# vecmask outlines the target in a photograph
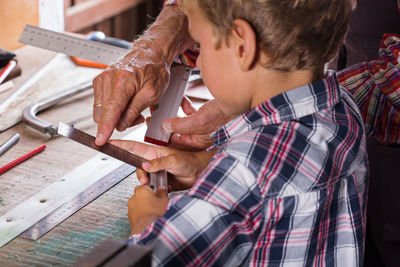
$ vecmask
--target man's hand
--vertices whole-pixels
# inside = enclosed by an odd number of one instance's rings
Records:
[[[192,152],[182,151],[166,147],[157,146],[133,141],[117,140],[112,140],[111,143],[142,157],[150,161],[143,163],[142,167],[144,171],[138,168],[136,171],[139,179],[142,184],[148,184],[148,177],[146,172],[156,172],[161,170],[165,170],[170,174],[168,177],[168,187],[169,191],[174,191],[187,189],[193,186],[199,175],[205,168],[216,151],[206,151]]]
[[[98,133],[96,139],[96,145],[103,145],[110,137],[115,127],[117,130],[122,131],[131,126],[140,123],[145,120],[140,114],[144,109],[151,105],[156,103],[159,98],[165,90],[169,82],[169,68],[166,64],[151,62],[141,62],[138,58],[135,62],[129,63],[119,63],[112,65],[105,71],[94,79],[93,83],[94,93],[94,100],[93,119],[98,125]],[[141,57],[146,58],[146,55],[138,52]]]
[[[146,186],[141,185],[135,187],[134,194],[128,201],[128,217],[130,222],[131,228],[131,234],[138,234],[143,232],[146,227],[163,215],[167,207],[169,201],[168,194],[166,189],[159,189],[155,192]]]
[[[179,117],[171,118],[164,120],[163,125],[164,130],[172,133],[170,140],[170,146],[176,148],[188,150],[203,150],[213,144],[213,140],[210,138],[210,134],[219,128],[219,127],[233,119],[236,116],[226,116],[220,109],[216,101],[212,99],[203,105],[196,111],[187,99],[184,98],[181,106],[186,115],[189,115],[181,118]]]
[[[121,131],[125,130],[128,127],[144,121],[140,114],[148,106],[156,103],[167,87],[169,80],[169,73],[170,67],[173,61],[179,54],[193,46],[194,42],[188,32],[188,23],[186,15],[182,12],[178,6],[165,6],[157,19],[141,37],[133,43],[132,51],[129,53],[117,63],[112,65],[105,71],[94,79],[93,85],[95,98],[93,109],[93,114],[94,120],[98,125],[96,140],[96,144],[100,146],[105,144],[112,134],[114,127]]]

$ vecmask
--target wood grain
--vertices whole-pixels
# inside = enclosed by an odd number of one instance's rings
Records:
[[[106,19],[116,15],[128,9],[132,8],[145,1],[146,0],[89,0],[68,8],[65,13],[65,29],[68,31],[76,32],[98,23]]]
[[[0,47],[5,49],[12,50],[22,46],[22,44],[18,43],[18,38],[24,27],[28,23],[34,25],[38,25],[39,21],[38,8],[38,0],[0,0]]]

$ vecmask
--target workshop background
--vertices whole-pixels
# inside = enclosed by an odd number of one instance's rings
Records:
[[[0,47],[4,49],[15,49],[22,46],[17,40],[25,25],[30,24],[46,28],[51,30],[60,31],[64,30],[69,32],[86,33],[95,30],[104,32],[108,36],[120,38],[125,40],[132,41],[136,35],[143,31],[148,23],[150,23],[158,14],[162,5],[162,1],[146,0],[0,0]]]
[[[99,158],[105,167],[109,159],[98,152],[62,137],[50,136],[30,127],[20,119],[17,123],[11,122],[10,117],[17,110],[20,117],[21,110],[38,101],[48,98],[80,83],[90,81],[103,70],[81,66],[77,66],[68,56],[32,46],[20,44],[18,40],[26,24],[30,24],[55,31],[85,34],[92,31],[102,31],[108,36],[131,41],[151,23],[161,9],[162,1],[148,0],[0,0],[0,47],[16,54],[14,58],[22,71],[6,82],[0,83],[0,145],[18,133],[21,139],[4,154],[0,155],[0,169],[36,148],[46,145],[46,149],[41,152],[0,174],[0,225],[5,222],[6,214],[35,196],[80,168],[81,180],[89,179],[96,173],[101,173],[101,167],[91,166],[92,159]],[[138,182],[135,174],[133,173],[51,230],[37,240],[33,240],[17,237],[0,248],[0,266],[69,266],[75,263],[103,241],[108,239],[123,240],[129,236],[130,230],[127,214],[127,202]],[[77,121],[76,127],[92,135],[96,133],[97,125],[92,121],[93,89],[40,112],[40,118],[55,125],[60,121],[68,122]],[[120,138],[132,133],[143,138],[145,127],[134,127],[122,133],[115,132],[112,138]],[[26,212],[18,214],[23,223],[28,223],[33,214],[29,205],[25,205]],[[2,231],[0,226],[0,237],[12,236],[12,232]],[[52,199],[40,199],[40,205],[47,205]],[[12,222],[14,217],[6,220]]]

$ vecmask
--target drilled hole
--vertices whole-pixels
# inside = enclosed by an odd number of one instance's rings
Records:
[[[40,203],[45,203],[46,201],[47,200],[44,199],[40,200]]]
[[[6,222],[11,222],[12,220],[13,219],[10,218],[6,219]]]
[[[103,161],[109,159],[107,157],[104,157],[100,159],[103,160]]]

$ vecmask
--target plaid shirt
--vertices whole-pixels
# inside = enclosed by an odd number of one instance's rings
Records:
[[[365,135],[362,120],[356,105],[347,91],[339,87],[336,76],[332,75],[318,82],[294,89],[274,97],[228,123],[213,134],[215,141],[214,147],[219,149],[190,191],[171,200],[165,214],[142,233],[131,238],[132,243],[154,246],[153,255],[153,265],[182,266],[267,266],[360,266],[363,261],[363,249],[365,225],[367,172],[367,160],[365,148]]]
[[[350,91],[361,111],[365,125],[367,136],[375,138],[382,143],[400,143],[400,35],[390,34],[385,34],[380,47],[379,55],[379,59],[354,65],[338,73],[338,78],[341,85]]]

